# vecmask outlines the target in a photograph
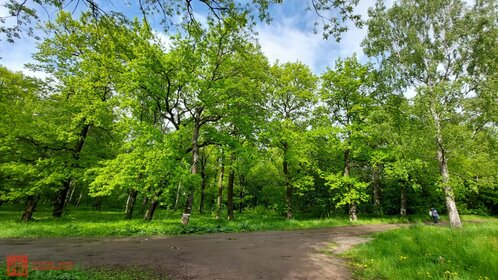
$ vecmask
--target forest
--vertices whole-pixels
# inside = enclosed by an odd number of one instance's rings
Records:
[[[347,216],[352,222],[367,216],[426,214],[432,206],[447,216],[452,227],[462,227],[462,214],[498,215],[498,14],[495,1],[434,0],[430,1],[400,0],[391,5],[378,1],[369,9],[368,18],[358,19],[351,7],[359,1],[310,1],[320,24],[333,9],[337,16],[317,27],[324,37],[338,38],[344,30],[342,21],[351,20],[369,30],[361,45],[368,61],[353,56],[336,59],[323,73],[314,73],[308,65],[300,62],[271,63],[261,50],[254,28],[255,22],[270,19],[268,5],[279,5],[281,1],[262,0],[244,1],[192,1],[174,0],[139,1],[143,15],[131,17],[117,11],[105,10],[89,0],[77,13],[64,8],[64,1],[36,1],[60,9],[56,17],[37,28],[44,31],[29,69],[46,73],[46,78],[35,78],[0,66],[0,208],[19,206],[19,218],[30,222],[39,207],[50,207],[54,218],[61,218],[69,207],[93,207],[97,209],[120,209],[125,220],[140,217],[151,222],[157,209],[175,210],[179,223],[187,224],[198,215],[211,214],[213,218],[232,220],[249,208],[272,212],[286,218]],[[20,34],[33,32],[36,10],[12,0],[8,8],[18,16],[18,26],[0,29],[14,48]],[[163,15],[165,33],[158,32],[150,22],[150,16]],[[194,12],[195,3],[209,15],[202,20]],[[182,18],[177,22],[170,21],[177,13]]]

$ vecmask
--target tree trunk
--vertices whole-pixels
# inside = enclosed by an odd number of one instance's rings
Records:
[[[348,177],[350,176],[350,172],[351,166],[350,159],[349,154],[350,156],[350,150],[348,149],[347,148],[344,152],[344,160],[345,164],[344,171],[344,177]],[[357,208],[355,203],[351,203],[349,206],[349,217],[350,221],[357,221]],[[348,188],[350,187],[348,186],[347,186]]]
[[[221,163],[219,175],[218,184],[218,188],[217,207],[216,218],[219,219],[221,218],[221,211],[223,200],[223,187],[224,171],[224,167],[223,152],[221,158]]]
[[[73,179],[70,184],[70,191],[69,198],[66,200],[65,204],[66,206],[70,204],[72,200],[74,193],[76,189],[76,186]]]
[[[345,164],[344,171],[344,177],[349,177],[350,175],[350,169],[351,167],[349,155],[351,150],[347,149],[344,151],[344,160]]]
[[[125,210],[125,219],[131,219],[132,217],[133,211],[138,193],[138,191],[134,189],[131,189],[129,192]]]
[[[37,205],[37,197],[31,195],[27,197],[26,206],[23,214],[21,218],[24,221],[30,221]]]
[[[144,220],[149,221],[151,221],[153,217],[155,211],[158,205],[158,200],[154,199],[151,202],[149,207],[144,216]]]
[[[81,201],[83,194],[83,187],[80,192],[79,196],[75,204],[75,207],[78,208],[81,202]]]
[[[52,214],[54,218],[55,217],[58,218],[62,216],[63,210],[65,204],[65,200],[69,190],[70,184],[70,180],[67,180],[63,182],[63,186],[59,190],[57,193],[54,203],[54,209]]]
[[[181,182],[179,182],[177,190],[175,202],[174,209],[176,210],[178,206],[180,196]],[[148,198],[146,196],[145,200],[146,200],[143,205],[144,205],[144,207],[147,202]]]
[[[243,207],[244,192],[245,178],[242,174],[241,176],[240,174],[239,179],[240,190],[239,195],[239,213],[242,213]]]
[[[103,197],[99,196],[95,198],[94,206],[97,211],[101,211],[102,202],[102,198]]]
[[[353,222],[357,221],[357,208],[355,203],[351,203],[349,206],[349,218],[351,222]]]
[[[435,132],[437,148],[437,158],[439,165],[442,186],[444,191],[447,210],[451,227],[462,227],[462,223],[456,205],[452,188],[449,183],[450,178],[449,174],[447,158],[445,151],[440,117],[434,107],[433,102],[430,108],[434,123],[435,127]]]
[[[407,214],[407,204],[406,191],[406,187],[404,183],[403,183],[401,187],[400,202],[400,215],[402,216],[406,216]]]
[[[199,213],[203,214],[203,210],[205,201],[205,195],[206,179],[206,175],[205,170],[207,162],[207,157],[203,149],[203,152],[201,156],[201,168],[200,172],[201,178],[201,190],[199,208]]]
[[[227,208],[228,220],[233,220],[234,218],[234,212],[233,199],[234,189],[235,169],[233,165],[235,164],[235,156],[232,152],[232,154],[230,157],[231,161],[228,180],[227,191]]]
[[[291,183],[290,182],[287,157],[288,146],[286,142],[283,149],[284,153],[283,158],[283,171],[285,179],[285,188],[286,194],[285,198],[286,202],[286,218],[288,219],[292,219],[293,217],[292,207],[293,187]]]
[[[199,150],[198,140],[199,136],[201,123],[200,122],[200,116],[201,112],[198,110],[196,110],[194,121],[194,128],[192,136],[192,157],[191,174],[195,176],[198,172]],[[190,186],[189,196],[186,202],[183,214],[182,213],[181,223],[185,225],[189,223],[189,220],[192,210],[194,195],[195,186]]]
[[[63,209],[65,204],[65,202],[69,189],[72,179],[71,177],[70,177],[63,181],[63,186],[59,189],[56,197],[54,203],[54,209],[52,215],[57,218],[62,216]],[[72,155],[74,160],[77,161],[84,146],[84,144],[90,128],[89,124],[83,125],[83,127],[79,135],[79,138],[75,145],[75,147]]]
[[[374,209],[374,213],[377,215],[382,215],[383,213],[382,208],[381,210],[380,191],[380,174],[381,170],[379,166],[374,164],[373,168],[372,181],[373,189]]]

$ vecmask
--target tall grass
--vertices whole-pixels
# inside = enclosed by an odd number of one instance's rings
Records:
[[[463,229],[455,229],[439,226],[416,225],[383,233],[376,234],[375,238],[372,242],[359,246],[344,255],[351,258],[354,268],[354,275],[356,279],[481,279],[498,279],[498,220],[494,219],[481,223],[466,223]]]
[[[345,225],[385,223],[397,223],[410,222],[405,218],[394,217],[380,218],[365,218],[355,223],[351,223],[347,217],[341,217],[321,219],[299,218],[288,220],[275,213],[259,209],[247,211],[241,214],[237,213],[235,220],[231,221],[224,219],[216,219],[211,215],[202,215],[196,214],[192,215],[189,225],[185,226],[180,224],[180,212],[158,210],[152,222],[145,222],[138,214],[133,220],[123,220],[124,213],[120,211],[98,211],[87,209],[70,208],[63,217],[56,219],[51,217],[51,209],[40,209],[35,213],[33,221],[23,223],[20,219],[20,210],[2,208],[0,212],[0,238],[17,237],[92,237],[170,235],[198,233],[233,232],[275,230],[288,230],[314,228],[321,228]]]

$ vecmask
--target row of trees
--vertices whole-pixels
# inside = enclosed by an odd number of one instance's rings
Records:
[[[491,1],[480,1],[472,8],[457,0],[424,1],[402,0],[387,9],[381,1],[369,11],[368,35],[363,44],[366,53],[378,62],[361,64],[355,56],[337,60],[334,67],[317,76],[303,63],[270,64],[259,48],[246,12],[222,14],[222,18],[211,16],[203,25],[193,19],[182,24],[167,43],[145,21],[131,20],[117,14],[82,13],[78,20],[69,13],[61,12],[55,21],[44,26],[48,36],[40,45],[32,68],[51,74],[44,82],[0,68],[1,110],[0,201],[26,202],[23,219],[29,221],[39,201],[53,201],[53,217],[61,217],[66,204],[92,200],[98,208],[103,200],[113,206],[125,207],[125,217],[131,219],[137,200],[146,205],[145,219],[150,220],[159,204],[169,208],[184,206],[181,222],[187,224],[194,208],[197,212],[213,211],[219,218],[226,204],[228,219],[234,219],[234,209],[262,205],[292,218],[296,212],[324,216],[347,211],[351,220],[356,220],[358,211],[380,214],[423,212],[431,205],[438,205],[444,199],[452,226],[461,226],[457,205],[466,209],[497,213],[498,168],[497,13]],[[418,94],[409,100],[403,94],[410,89]]]

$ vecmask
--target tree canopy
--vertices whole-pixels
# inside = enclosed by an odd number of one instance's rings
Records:
[[[185,224],[198,213],[211,212],[220,219],[225,208],[228,219],[236,219],[236,209],[261,208],[276,212],[289,219],[303,215],[317,216],[348,215],[353,222],[364,214],[425,214],[431,206],[448,214],[452,226],[460,227],[460,213],[498,214],[498,175],[497,14],[493,1],[478,1],[473,7],[460,0],[417,1],[401,0],[388,7],[381,0],[369,11],[368,34],[362,43],[368,59],[355,56],[339,59],[323,73],[317,74],[302,62],[270,63],[263,53],[252,28],[253,16],[270,17],[268,6],[282,1],[253,0],[242,3],[230,0],[192,2],[180,0],[140,1],[136,4],[144,16],[133,19],[93,1],[81,1],[87,9],[78,14],[63,10],[71,1],[34,1],[60,9],[57,18],[42,25],[47,35],[39,44],[31,68],[44,71],[48,77],[38,80],[0,66],[0,202],[25,205],[23,220],[30,220],[38,204],[53,207],[53,217],[62,217],[68,204],[124,209],[127,220],[140,211],[146,221],[152,220],[156,209],[164,208],[181,211],[181,222]],[[325,21],[332,8],[341,9],[342,19],[335,17],[323,25],[325,34],[337,36],[345,19],[358,20],[351,9],[358,1],[328,1],[311,0],[310,5]],[[5,4],[20,21],[12,28],[4,19],[1,32],[13,39],[39,15],[31,3],[12,1]],[[177,12],[183,17],[180,22],[166,22],[169,43],[165,44],[149,22],[148,16],[158,12],[170,21]],[[196,22],[194,10],[199,4],[210,13],[205,23]],[[405,96],[408,90],[417,93],[412,99]]]

